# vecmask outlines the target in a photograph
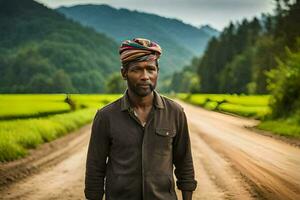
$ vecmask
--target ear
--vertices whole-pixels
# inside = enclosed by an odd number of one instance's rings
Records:
[[[157,71],[158,73],[160,68],[159,67],[159,63],[157,58],[155,61],[156,63]]]
[[[121,74],[124,80],[127,80],[127,71],[122,65],[121,70]]]

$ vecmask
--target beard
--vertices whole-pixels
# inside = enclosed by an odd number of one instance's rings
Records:
[[[128,78],[127,82],[128,88],[136,95],[140,97],[145,97],[152,93],[156,87],[156,82],[152,84],[153,83],[147,82],[149,83],[137,84],[132,83]]]

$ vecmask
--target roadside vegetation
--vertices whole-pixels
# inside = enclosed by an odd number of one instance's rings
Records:
[[[211,39],[207,46],[205,54],[193,61],[185,68],[182,71],[175,74],[170,82],[175,88],[173,92],[177,92],[192,93],[192,95],[179,95],[180,98],[190,103],[202,106],[207,109],[225,112],[229,112],[248,117],[260,119],[261,121],[257,128],[269,131],[275,134],[296,138],[300,138],[300,11],[300,1],[280,0],[275,0],[276,8],[274,14],[263,15],[259,18],[248,19],[235,23],[230,23],[221,33],[219,37]],[[198,82],[193,81],[191,74],[198,75]],[[238,94],[233,96],[215,95],[215,94]],[[234,96],[237,100],[232,99]]]
[[[176,95],[178,98],[192,104],[200,106],[210,110],[218,111],[227,113],[231,113],[247,117],[251,117],[257,119],[263,119],[266,115],[270,113],[270,109],[268,103],[270,96],[268,95],[241,95],[219,94],[187,94],[181,93]]]
[[[269,71],[268,76],[268,87],[271,92],[272,98],[270,98],[270,107],[272,112],[269,118],[258,125],[258,128],[266,130],[281,135],[300,138],[300,51],[293,53],[288,51],[287,54],[287,59],[284,61],[279,61],[278,68]],[[299,51],[300,49],[300,37],[298,43]]]
[[[296,138],[300,138],[300,113],[298,108],[294,107],[292,113],[285,111],[276,111],[276,107],[273,103],[279,103],[279,100],[276,100],[274,96],[268,95],[244,95],[216,94],[194,94],[180,93],[175,96],[184,101],[192,104],[198,106],[200,106],[206,109],[226,113],[235,114],[240,116],[252,118],[256,119],[261,120],[260,124],[256,128],[274,133],[275,134],[287,137]],[[293,103],[291,99],[290,104],[296,106],[300,103],[297,101]],[[285,95],[282,90],[280,94]],[[282,117],[283,113],[286,113],[286,115]],[[278,112],[278,116],[276,116],[276,112]]]
[[[118,98],[121,95],[70,95],[66,97],[66,95],[46,95],[0,95],[1,114],[0,119],[0,162],[11,161],[26,156],[28,153],[28,149],[36,148],[40,144],[51,141],[57,138],[67,134],[91,122],[95,114],[96,110],[108,103]]]

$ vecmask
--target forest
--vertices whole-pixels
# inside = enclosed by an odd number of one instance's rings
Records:
[[[300,10],[300,0],[295,1],[276,0],[276,10],[274,15],[264,14],[259,18],[254,18],[250,20],[245,19],[241,22],[237,23],[230,23],[221,33],[219,37],[212,38],[209,43],[203,56],[196,58],[180,72],[175,73],[171,79],[170,83],[175,92],[206,93],[220,94],[224,93],[233,94],[271,94],[270,105],[273,111],[272,114],[275,117],[284,117],[292,115],[300,116]],[[177,80],[186,80],[182,82]]]
[[[119,60],[117,52],[118,46],[116,42],[105,35],[97,32],[91,28],[81,26],[80,24],[71,20],[67,19],[61,14],[31,0],[12,1],[0,1],[0,80],[0,93],[87,93],[104,92],[106,75],[119,69]]]

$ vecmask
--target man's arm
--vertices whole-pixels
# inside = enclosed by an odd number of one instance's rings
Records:
[[[181,191],[182,193],[182,199],[185,200],[192,200],[192,193],[194,192],[190,191]]]
[[[173,160],[175,167],[175,173],[177,180],[177,186],[182,192],[182,194],[183,200],[191,200],[192,198],[192,192],[196,189],[197,185],[197,182],[194,177],[194,169],[192,157],[190,141],[188,128],[186,116],[184,112],[183,111],[179,114],[178,127],[178,131],[174,139],[173,148]]]
[[[91,136],[88,149],[86,166],[85,189],[85,195],[87,199],[92,200],[102,200],[104,193],[104,181],[106,169],[106,160],[108,155],[109,147],[109,141],[107,124],[103,118],[100,114],[100,111],[98,111],[94,119],[92,127]]]

